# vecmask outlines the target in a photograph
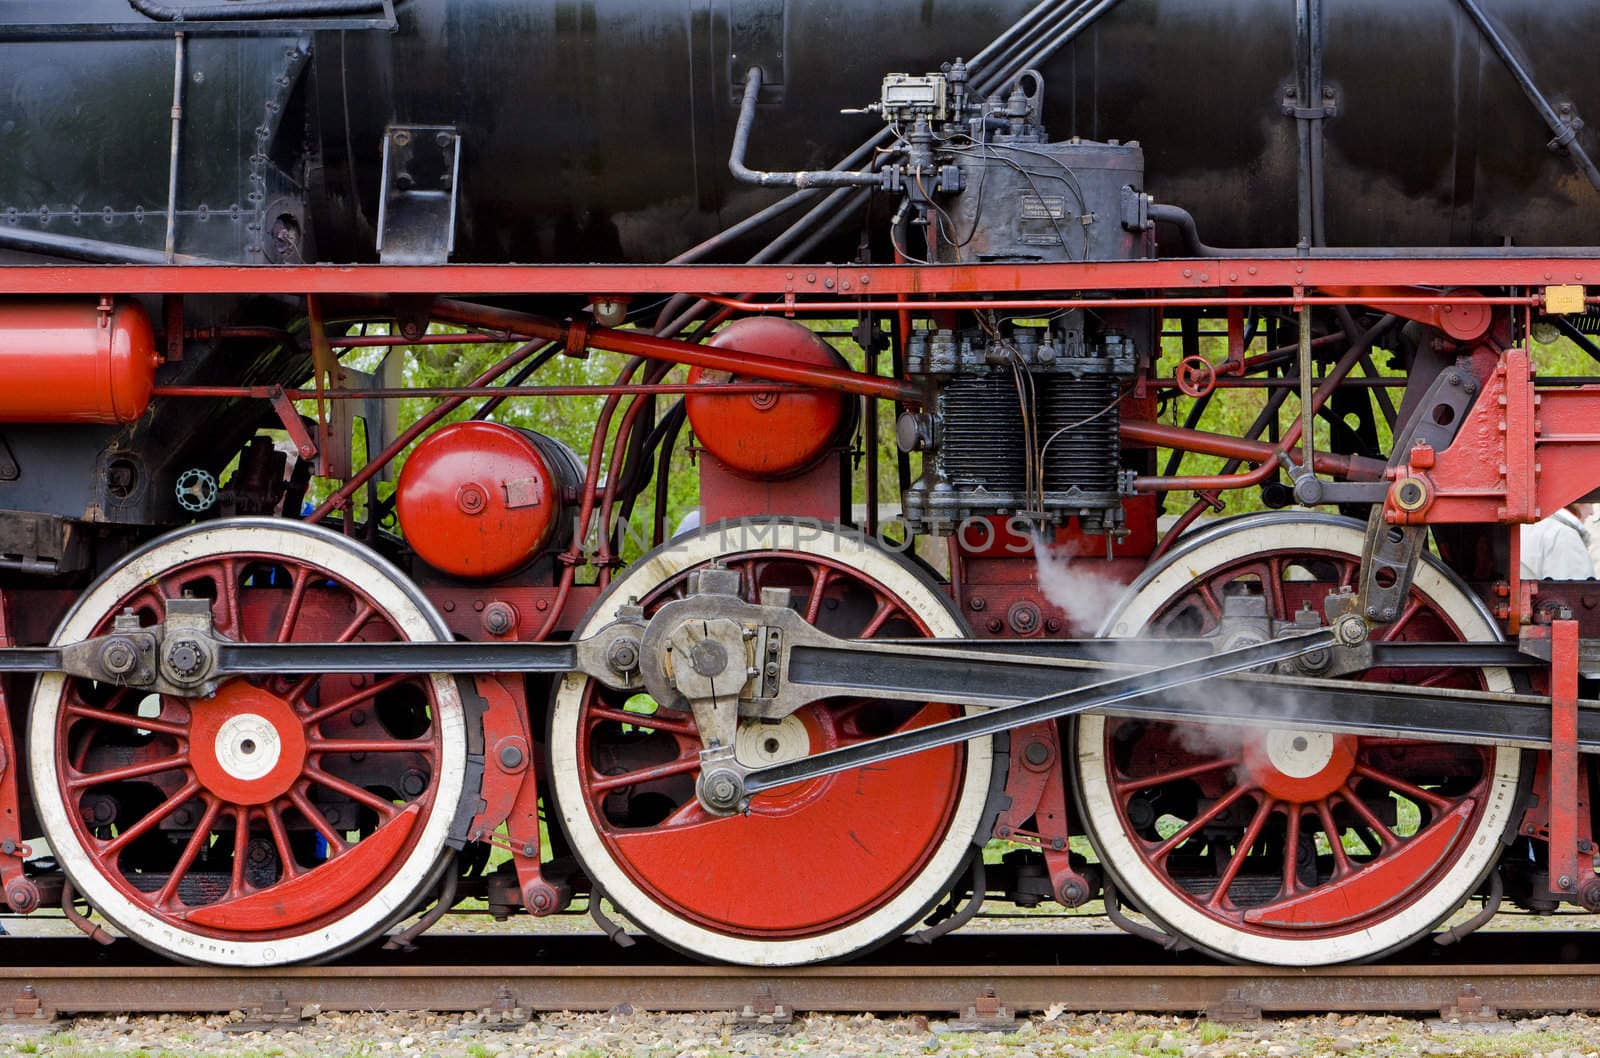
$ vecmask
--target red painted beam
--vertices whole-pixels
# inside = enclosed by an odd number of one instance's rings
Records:
[[[1158,290],[1243,290],[1302,287],[1328,289],[1377,286],[1478,287],[1600,283],[1600,255],[1571,253],[1543,256],[1258,258],[1245,253],[1236,258],[1046,264],[889,265],[851,268],[832,265],[485,265],[404,266],[354,265],[256,266],[216,265],[24,265],[0,267],[0,295],[201,294],[365,294],[482,295],[551,294],[606,295],[693,293],[770,295],[851,299],[984,293]]]

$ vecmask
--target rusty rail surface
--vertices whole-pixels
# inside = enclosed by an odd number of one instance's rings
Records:
[[[791,1011],[956,1013],[1000,1005],[1013,1014],[1059,1005],[1074,1011],[1190,1012],[1220,1016],[1337,1011],[1436,1012],[1459,1004],[1467,1012],[1480,1005],[1504,1012],[1600,1010],[1600,933],[1484,933],[1447,950],[1423,946],[1374,964],[1289,971],[1216,964],[1191,955],[1167,955],[1130,938],[1077,934],[954,936],[927,950],[899,943],[850,965],[764,970],[698,964],[644,941],[625,953],[591,937],[427,937],[405,956],[369,950],[328,966],[265,970],[235,970],[166,965],[124,940],[106,949],[76,938],[0,939],[0,1013],[14,1021],[44,1020],[68,1014],[242,1011],[289,1025],[310,1004],[325,1010],[419,1010],[485,1012],[509,1019],[544,1010],[606,1010],[625,1003],[639,1010],[685,1011],[787,1008]]]

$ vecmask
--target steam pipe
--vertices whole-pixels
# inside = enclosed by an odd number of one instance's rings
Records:
[[[186,69],[186,33],[180,32],[175,35],[175,50],[173,91],[170,115],[171,127],[170,135],[166,225],[164,247],[164,258],[167,263],[175,261],[178,185],[180,166],[180,144],[183,121],[184,84]]]
[[[1600,190],[1600,171],[1579,141],[1576,130],[1558,114],[1533,80],[1527,69],[1519,60],[1509,44],[1494,26],[1476,0],[1457,0],[1510,72],[1555,137],[1551,146],[1565,148],[1574,162],[1596,188]]]
[[[760,67],[752,66],[747,73],[739,118],[735,128],[729,160],[730,173],[739,181],[764,187],[785,186],[802,189],[826,187],[877,187],[882,180],[877,173],[869,171],[841,170],[779,172],[752,170],[744,162],[754,121],[763,77]]]
[[[431,312],[435,320],[503,331],[543,341],[554,341],[575,352],[591,348],[765,379],[888,399],[922,402],[922,390],[909,383],[864,375],[854,371],[803,364],[772,357],[654,337],[645,333],[556,321],[518,311],[441,298]]]

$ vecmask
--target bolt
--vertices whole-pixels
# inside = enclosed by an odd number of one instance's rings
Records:
[[[1089,891],[1084,882],[1076,878],[1070,878],[1063,881],[1057,892],[1057,901],[1066,907],[1078,907],[1087,901],[1089,897]]]
[[[500,765],[507,771],[513,771],[521,767],[525,759],[523,751],[519,745],[512,743],[504,746],[500,749],[499,756]]]
[[[632,639],[620,639],[613,642],[607,653],[607,663],[612,670],[620,674],[624,674],[635,670],[639,663],[639,644]]]
[[[989,619],[987,626],[989,633],[999,634],[1003,629],[1003,623],[999,617]]]
[[[199,643],[189,639],[177,639],[170,643],[166,652],[166,661],[173,675],[180,679],[190,679],[202,673],[206,663],[205,655]]]
[[[454,137],[451,132],[441,131],[436,134],[436,143],[440,148],[447,149],[451,147],[454,141]]]
[[[19,881],[8,889],[6,893],[6,901],[14,912],[21,913],[27,913],[36,909],[39,905],[39,893],[37,888],[33,883],[26,881]],[[33,986],[25,986],[24,990],[25,995]]]
[[[714,803],[725,804],[733,798],[735,791],[732,782],[725,778],[714,780],[710,785],[709,794]]]
[[[122,639],[113,639],[102,649],[101,660],[102,667],[111,675],[124,675],[133,670],[138,660],[137,653],[131,644]]]
[[[779,667],[776,662],[766,664],[765,671],[765,675],[770,678],[776,678],[779,674]]]
[[[415,769],[410,769],[402,776],[401,783],[402,793],[408,797],[418,797],[427,789],[427,777],[421,772]]]
[[[525,894],[524,901],[528,909],[536,915],[542,915],[550,913],[554,907],[554,896],[546,887],[530,886]]]
[[[1028,744],[1024,752],[1025,759],[1030,764],[1037,766],[1045,764],[1049,760],[1050,750],[1047,744],[1041,741],[1033,741]]]
[[[394,131],[392,138],[394,145],[403,147],[408,145],[411,141],[411,135],[408,130],[400,129]]]
[[[482,614],[482,624],[486,633],[493,636],[503,636],[512,632],[517,624],[515,612],[510,605],[504,602],[497,601],[490,604]]]
[[[970,599],[969,604],[970,608],[976,612],[981,612],[987,607],[986,599],[980,596],[975,596]]]
[[[1557,879],[1557,888],[1562,891],[1566,891],[1572,889],[1572,880],[1570,876],[1562,875]]]

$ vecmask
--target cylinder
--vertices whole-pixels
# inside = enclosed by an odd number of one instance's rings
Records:
[[[471,421],[446,426],[424,440],[407,459],[397,486],[396,512],[407,543],[430,566],[452,577],[472,580],[497,578],[511,573],[560,540],[566,500],[575,495],[582,478],[581,464],[568,448],[546,436],[493,423]]]
[[[854,401],[839,392],[819,390],[787,390],[768,393],[692,394],[686,398],[687,414],[699,443],[733,472],[756,481],[788,478],[809,469],[844,440],[853,425]],[[838,369],[848,367],[841,356],[806,327],[793,321],[773,318],[750,318],[730,324],[710,341],[711,346]],[[696,368],[689,373],[691,383],[746,381],[738,376]]]
[[[0,394],[0,423],[128,423],[141,418],[149,404],[160,359],[150,319],[138,303],[102,301],[12,302],[0,307]]]

